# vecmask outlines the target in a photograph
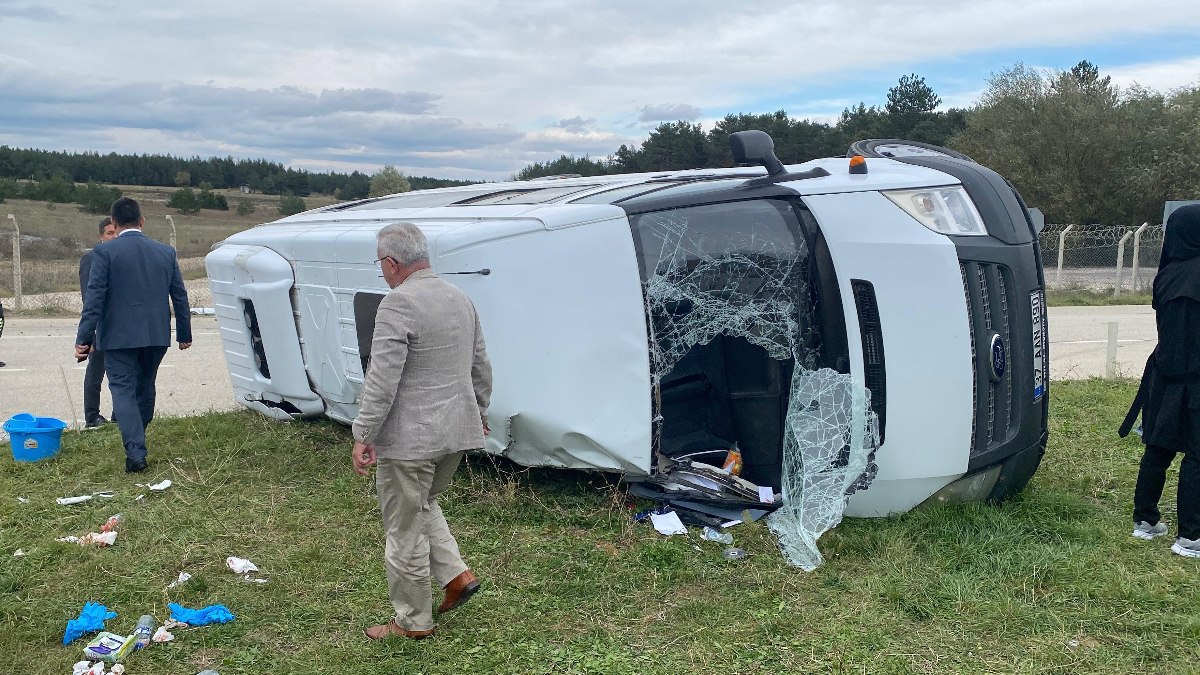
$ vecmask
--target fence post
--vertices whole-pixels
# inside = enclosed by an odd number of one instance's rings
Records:
[[[1129,230],[1121,238],[1119,242],[1116,266],[1113,297],[1117,297],[1121,290],[1121,277],[1123,262],[1123,255],[1126,241],[1133,235],[1133,231]]]
[[[1061,288],[1061,278],[1064,261],[1064,251],[1066,234],[1074,228],[1074,224],[1070,224],[1060,233],[1058,241],[1058,247],[1057,270],[1055,284],[1056,287]]]
[[[1134,237],[1134,241],[1132,265],[1131,273],[1132,277],[1132,292],[1138,293],[1140,284],[1139,274],[1140,260],[1140,240],[1143,233],[1150,225],[1146,222],[1136,230]]]
[[[170,240],[169,241],[170,245],[173,249],[176,248],[176,228],[175,224],[171,215],[166,215],[165,217],[170,224],[171,228]]]
[[[15,309],[22,309],[23,300],[20,243],[20,230],[15,215],[9,212],[8,218],[11,222],[14,230],[13,247],[13,279],[15,302]]]

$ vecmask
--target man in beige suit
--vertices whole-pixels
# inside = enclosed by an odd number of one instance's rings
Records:
[[[430,575],[446,590],[438,612],[447,612],[466,602],[481,585],[462,559],[436,498],[447,488],[465,451],[482,448],[488,431],[486,413],[491,393],[492,373],[475,307],[461,291],[438,278],[430,268],[426,238],[414,224],[400,223],[384,227],[377,236],[377,261],[391,290],[379,304],[360,409],[353,425],[354,444],[352,454],[355,472],[367,476],[369,467],[377,464],[376,480],[385,533],[385,560],[390,598],[396,614],[391,622],[365,629],[371,640],[396,635],[419,639],[434,635]]]

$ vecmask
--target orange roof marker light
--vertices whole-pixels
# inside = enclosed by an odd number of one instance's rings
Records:
[[[866,160],[862,155],[853,155],[849,161],[849,174],[866,174],[868,171]]]

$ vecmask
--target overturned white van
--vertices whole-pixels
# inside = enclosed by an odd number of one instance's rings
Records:
[[[846,514],[872,516],[904,511],[929,499],[1001,499],[1022,489],[1039,465],[1046,443],[1047,385],[1046,316],[1037,238],[1020,197],[1001,176],[947,149],[895,140],[858,142],[848,155],[785,168],[775,158],[765,133],[745,132],[732,136],[736,159],[762,167],[533,180],[421,191],[321,208],[238,233],[213,249],[206,262],[236,400],[250,408],[281,419],[321,414],[346,423],[356,415],[377,304],[388,289],[374,263],[376,232],[389,222],[413,221],[428,235],[433,269],[473,299],[487,340],[495,377],[487,451],[526,465],[615,471],[668,495],[753,500],[754,495],[708,479],[666,481],[673,471],[688,472],[702,456],[739,447],[749,483],[781,490],[795,526],[771,525],[784,537],[814,538]]]

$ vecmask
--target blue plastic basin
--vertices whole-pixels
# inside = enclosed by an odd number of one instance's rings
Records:
[[[4,423],[3,428],[9,436],[13,457],[17,462],[33,462],[52,457],[60,450],[62,433],[67,425],[64,421],[50,417],[37,417],[28,413],[18,413]]]

